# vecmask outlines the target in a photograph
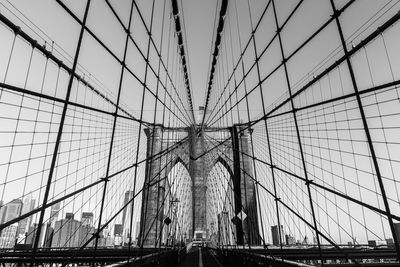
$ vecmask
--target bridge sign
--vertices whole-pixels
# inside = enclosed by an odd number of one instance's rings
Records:
[[[243,210],[237,214],[237,217],[243,221],[247,218],[247,215]]]

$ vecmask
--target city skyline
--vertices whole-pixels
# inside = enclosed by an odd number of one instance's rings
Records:
[[[52,247],[79,246],[86,242],[96,231],[96,226],[93,220],[95,215],[91,212],[82,212],[79,214],[72,213],[64,210],[60,213],[60,206],[58,202],[52,208],[49,222],[43,226],[39,243],[39,247]],[[0,232],[0,247],[9,248],[19,245],[33,245],[38,225],[33,219],[33,215],[25,219],[11,225]],[[5,223],[33,210],[36,199],[29,195],[23,199],[15,199],[10,202],[0,206],[0,224]],[[122,223],[120,224],[116,223],[112,226],[106,228],[100,233],[104,236],[100,239],[100,246],[110,246],[126,244],[129,239],[129,227]],[[132,228],[134,237],[133,242],[137,242],[140,228],[140,223],[138,220]],[[132,197],[132,191],[126,191],[127,197]],[[88,246],[94,246],[93,240]],[[123,228],[125,232],[118,230]]]

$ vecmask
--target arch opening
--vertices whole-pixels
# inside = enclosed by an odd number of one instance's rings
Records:
[[[207,176],[207,201],[206,205],[207,213],[207,236],[214,244],[225,245],[230,245],[235,243],[235,234],[236,230],[233,225],[230,219],[234,217],[235,213],[235,206],[233,186],[233,173],[229,165],[222,157],[218,157],[214,164],[212,166]]]
[[[190,236],[192,224],[192,182],[188,168],[184,161],[178,156],[174,161],[166,176],[167,178],[163,189],[164,201],[163,200],[162,216],[161,244],[170,245],[174,245],[187,240]]]

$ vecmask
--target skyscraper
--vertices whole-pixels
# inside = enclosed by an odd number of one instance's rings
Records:
[[[54,227],[54,225],[58,218],[59,213],[61,206],[61,202],[59,202],[51,206],[50,216],[50,220],[49,220],[52,227]]]
[[[51,247],[52,239],[53,239],[54,229],[51,225],[51,223],[50,222],[45,225],[47,226],[46,229],[45,238],[44,242],[43,247]]]
[[[127,205],[127,206],[123,211],[122,223],[123,231],[122,235],[123,243],[125,243],[129,242],[129,235],[131,234],[130,227],[132,226],[133,229],[134,225],[131,225],[131,215],[132,215],[131,210],[131,205]],[[133,197],[133,191],[131,190],[129,190],[125,192],[124,205],[126,205]]]
[[[114,229],[114,235],[117,235],[121,236],[122,234],[122,225],[120,224],[115,224]]]
[[[35,203],[35,199],[33,199],[31,195],[29,195],[24,199],[22,208],[21,215],[25,214],[33,210],[34,208]],[[19,222],[18,231],[18,235],[26,235],[24,234],[28,231],[31,224],[32,218],[32,216],[29,217],[24,219]]]
[[[56,221],[54,231],[51,247],[75,247],[79,246],[80,237],[79,229],[81,226],[81,222],[74,220],[74,213],[66,213],[65,219],[60,220]]]
[[[91,212],[83,212],[81,218],[81,225],[79,231],[79,245],[81,245],[87,242],[92,236],[92,234],[96,232],[96,230],[93,226],[93,213]],[[94,240],[93,240],[86,246],[91,247],[89,246],[94,246]],[[102,233],[99,234],[102,235]]]
[[[122,220],[121,225],[122,223],[124,230],[127,226],[128,228],[130,223],[131,212],[130,205],[128,205],[123,211]],[[132,197],[133,199],[133,191],[131,190],[129,190],[125,192],[124,205],[125,205],[129,202]]]
[[[87,225],[92,226],[93,224],[93,213],[91,212],[83,212],[81,217],[81,221],[82,225],[86,226]]]
[[[29,244],[33,245],[36,237],[38,228],[38,224],[36,223],[33,224],[29,226],[31,227],[28,228],[28,232],[27,236],[25,240],[25,244]],[[46,228],[47,226],[48,225],[44,224],[43,223],[39,239],[38,247],[42,247],[43,245],[46,246],[49,244],[45,244],[45,238],[47,230]]]
[[[115,224],[114,227],[114,245],[118,245],[118,246],[122,244],[122,234],[123,230],[122,228],[122,224]]]
[[[22,206],[22,201],[19,199],[15,199],[1,207],[0,216],[0,224],[4,223],[16,218],[20,215],[20,213]]]
[[[92,236],[96,231],[96,230],[92,225],[88,224],[85,225],[81,224],[79,228],[79,237],[78,244],[76,245],[80,246],[86,243]],[[95,242],[95,239],[93,239],[85,246],[90,247],[94,246]],[[100,238],[102,238],[103,234],[101,232],[100,234]]]
[[[0,208],[0,224],[7,222],[18,217],[20,214],[22,206],[22,201],[19,199],[15,199]],[[18,223],[15,223],[0,231],[0,247],[10,248],[14,247],[15,241],[16,243],[18,228]]]
[[[278,246],[280,246],[281,242],[284,243],[283,237],[285,236],[284,232],[283,227],[284,226],[280,225],[280,233],[277,225],[273,225],[275,226],[271,226],[271,230],[272,236],[273,245]]]
[[[139,238],[140,230],[140,221],[137,221],[136,223],[135,236],[136,242]]]
[[[103,230],[103,231],[99,233],[100,237],[99,239],[98,246],[113,246],[114,244],[114,239],[111,234],[110,227],[108,224]],[[104,225],[102,225],[101,227],[102,229]],[[96,230],[95,228],[94,230]]]
[[[18,223],[15,223],[11,225],[2,230],[0,237],[0,247],[3,248],[10,248],[14,247],[16,240],[17,235],[17,231]]]

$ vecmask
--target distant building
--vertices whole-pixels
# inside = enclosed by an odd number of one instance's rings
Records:
[[[296,244],[296,240],[295,237],[290,235],[291,234],[286,234],[285,237],[286,245],[294,245]]]
[[[123,210],[122,221],[121,223],[123,228],[123,234],[122,232],[123,240],[126,244],[127,243],[129,239],[129,235],[131,234],[131,226],[133,227],[135,225],[131,225],[131,209],[131,205],[127,205],[125,209]],[[124,205],[126,205],[134,196],[134,194],[132,190],[129,190],[125,192]]]
[[[122,238],[119,234],[118,236],[115,236],[114,239],[114,245],[117,246],[121,246],[122,244]]]
[[[139,239],[140,231],[140,221],[138,221],[136,222],[135,237],[136,241],[140,240]]]
[[[29,244],[33,246],[35,239],[37,235],[38,225],[39,224],[35,223],[31,225],[30,226],[27,233],[25,241],[25,244]],[[39,242],[38,243],[38,247],[43,247],[44,243],[45,243],[46,229],[46,224],[43,224],[42,227],[40,234]]]
[[[124,228],[129,227],[130,221],[130,215],[131,211],[130,206],[129,204],[123,211],[122,220],[122,222],[121,222]],[[125,192],[124,205],[125,205],[132,199],[134,195],[132,190],[129,190]]]
[[[43,247],[51,247],[53,242],[55,225],[57,220],[58,220],[59,213],[61,209],[61,203],[59,202],[51,206],[50,215],[50,217],[46,227],[45,235],[43,243]],[[73,219],[74,215],[68,212],[65,216]]]
[[[81,246],[87,242],[92,236],[96,231],[96,229],[92,226],[88,224],[83,225],[82,223],[79,228],[79,242],[78,240],[77,246]],[[95,242],[95,239],[92,239],[86,246],[86,247],[90,247],[94,246]]]
[[[280,233],[277,225],[274,226],[271,226],[271,230],[273,245],[278,246],[280,246],[281,242],[282,242],[283,245],[284,240],[282,240],[285,235],[284,232],[282,224],[280,227]],[[280,234],[282,235],[279,235]]]
[[[52,227],[54,228],[55,224],[56,221],[58,220],[59,212],[61,208],[61,202],[59,202],[51,206],[50,216],[50,220],[49,220]]]
[[[122,245],[122,240],[123,242],[122,238],[123,228],[122,224],[115,224],[114,227],[114,245],[118,246]]]
[[[65,219],[69,220],[73,220],[74,218],[74,213],[69,213],[68,211],[65,215]]]
[[[29,217],[24,219],[19,222],[18,231],[18,235],[22,235],[24,236],[28,231],[32,221],[32,216]],[[35,201],[31,196],[28,196],[24,199],[21,213],[21,215],[28,213],[34,209]]]
[[[98,241],[98,246],[113,246],[114,244],[114,239],[111,234],[111,232],[109,228],[109,226],[108,226],[103,229],[103,230],[100,234],[99,243]]]
[[[91,212],[83,212],[81,217],[81,221],[82,225],[87,226],[85,225],[89,225],[92,226],[93,224],[93,213]]]
[[[13,248],[16,242],[17,234],[18,223],[15,223],[11,225],[2,230],[0,236],[0,248]]]
[[[15,199],[10,202],[0,207],[0,225],[14,219],[20,216],[22,207],[22,200],[18,199]],[[11,225],[0,231],[0,247],[6,248],[10,248],[14,247],[15,243],[17,242],[18,236],[18,222]]]
[[[52,241],[54,233],[54,229],[51,224],[52,223],[47,223],[45,238],[44,240],[43,247],[51,247],[52,243]]]
[[[122,236],[122,231],[123,233],[122,228],[122,224],[115,224],[114,227],[114,235],[117,235]]]
[[[22,206],[23,205],[22,200],[18,199],[15,199],[10,202],[6,204],[0,208],[0,224],[2,224],[18,217],[20,214]]]
[[[65,219],[60,220],[56,221],[54,231],[51,247],[76,247],[79,245],[80,237],[80,233],[79,229],[81,228],[81,222],[74,219],[74,213],[66,213]]]

